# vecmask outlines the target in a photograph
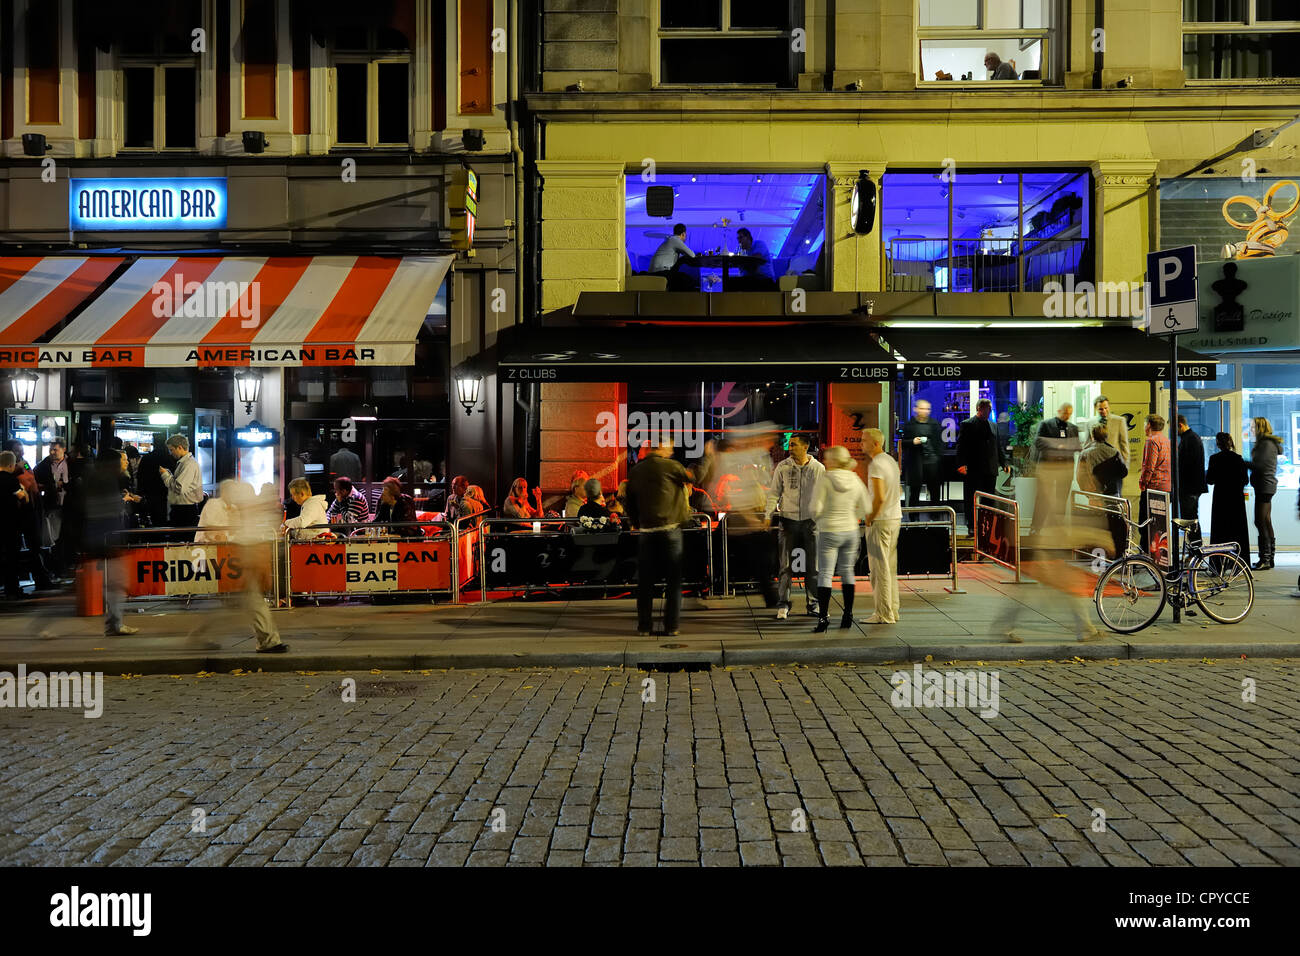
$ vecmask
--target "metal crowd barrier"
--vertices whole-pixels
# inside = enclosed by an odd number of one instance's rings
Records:
[[[611,586],[626,589],[636,587],[635,563],[637,531],[628,527],[626,516],[619,527],[601,531],[574,531],[580,524],[580,518],[484,518],[478,528],[479,603],[487,603],[490,590],[560,593],[573,588],[599,588],[606,593]],[[701,521],[695,528],[683,528],[683,587],[700,587],[712,591],[714,562],[712,535],[716,527],[714,519],[704,513],[694,513],[690,516]],[[698,531],[705,531],[703,580],[690,579],[687,537]],[[577,548],[607,548],[602,557],[606,565],[606,574],[600,577],[601,566],[580,567]],[[610,580],[608,574],[616,570],[621,563],[627,569],[626,580]],[[518,541],[516,560],[511,561],[504,544]],[[597,576],[581,579],[582,573],[595,571]],[[506,575],[505,579],[490,580],[489,575]],[[517,570],[521,564],[526,568],[522,574]]]
[[[914,507],[902,507],[903,514],[914,513],[942,513],[946,520],[938,521],[921,521],[909,522],[905,520],[900,526],[900,548],[903,532],[909,528],[943,526],[949,529],[951,585],[944,588],[949,593],[967,593],[959,585],[958,579],[957,538],[956,526],[957,518],[955,510],[949,506]],[[912,577],[917,575],[900,573],[898,577]],[[935,575],[926,573],[919,576],[930,577]]]
[[[286,587],[284,593],[291,607],[294,597],[311,599],[408,594],[448,595],[453,601],[459,600],[460,575],[460,522],[420,521],[412,522],[385,522],[381,527],[364,524],[320,524],[290,531],[291,536],[303,530],[320,530],[332,533],[308,538],[292,536],[284,539]],[[408,536],[380,533],[380,528],[421,528],[421,534]],[[425,527],[438,529],[432,536],[422,532]]]
[[[900,524],[899,539],[900,552],[902,547],[902,537],[908,530],[929,527],[944,527],[949,530],[947,551],[949,558],[949,569],[941,575],[951,579],[951,584],[944,589],[950,593],[967,593],[959,587],[958,577],[956,511],[948,506],[928,506],[902,507],[903,514],[943,514],[942,520],[930,521],[904,521]],[[730,548],[726,546],[726,516],[722,515],[720,530],[724,537],[723,560],[724,587],[720,589],[727,596],[734,594],[736,584],[758,587],[764,583],[754,578],[735,580],[730,577]],[[779,527],[774,526],[768,529],[735,535],[736,539],[743,542],[746,538],[761,535],[779,565]],[[928,578],[940,576],[933,572],[905,572],[900,568],[897,578]],[[864,560],[866,553],[865,540],[862,540],[859,551],[859,561]],[[865,539],[865,522],[860,524]],[[773,574],[779,572],[779,567],[774,567]]]
[[[1014,571],[1016,583],[1021,583],[1021,556],[1019,536],[1019,503],[1014,499],[1007,498],[983,491],[976,491],[974,499],[974,520],[975,524],[974,549],[976,553]]]
[[[190,601],[196,598],[236,593],[242,589],[243,552],[256,547],[268,548],[267,566],[271,579],[268,587],[277,607],[280,599],[280,541],[275,538],[245,543],[238,541],[192,541],[196,533],[247,535],[250,529],[242,526],[181,527],[171,526],[122,529],[113,533],[120,546],[111,559],[125,565],[126,599],[146,601]],[[104,574],[104,590],[111,584],[111,574]],[[154,537],[161,540],[139,540]]]

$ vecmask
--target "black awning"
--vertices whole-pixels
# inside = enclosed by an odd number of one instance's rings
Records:
[[[1140,381],[1169,380],[1170,348],[1168,338],[1147,335],[1144,331],[1125,327],[1100,327],[1065,329],[1039,328],[981,328],[973,327],[909,328],[885,327],[878,333],[904,364],[906,378],[916,380],[1049,380],[1098,379]],[[1179,348],[1179,380],[1213,380],[1216,376],[1216,359]]]
[[[779,326],[740,327],[631,325],[622,327],[583,326],[513,327],[502,331],[498,349],[501,381],[542,381],[575,382],[774,380],[787,381],[891,381],[897,373],[897,361],[872,339],[869,328],[811,323],[796,323]]]

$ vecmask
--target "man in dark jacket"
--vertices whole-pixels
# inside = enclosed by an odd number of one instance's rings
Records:
[[[690,483],[690,476],[684,467],[672,458],[673,446],[671,440],[667,440],[651,451],[629,472],[627,491],[627,513],[638,533],[637,634],[649,637],[652,627],[652,613],[655,586],[661,575],[666,577],[664,628],[669,637],[678,634],[681,602],[682,560],[683,549],[681,526],[689,517],[685,486]]]
[[[922,485],[928,488],[930,503],[941,502],[941,464],[943,449],[942,429],[939,423],[930,417],[932,403],[920,398],[914,405],[914,415],[903,427],[902,442],[907,490],[907,507],[916,507],[919,503]]]
[[[969,534],[975,535],[974,502],[976,491],[994,492],[999,468],[1008,471],[1005,453],[989,420],[992,407],[991,400],[982,399],[977,402],[975,416],[960,423],[956,445],[957,472],[963,476],[964,492],[964,507]]]
[[[143,514],[148,517],[150,525],[154,527],[166,527],[168,523],[168,510],[167,487],[161,476],[159,467],[174,470],[176,462],[168,451],[166,445],[166,435],[162,433],[154,433],[152,447],[150,451],[142,457],[138,470],[138,486],[136,493],[144,497]]]
[[[18,512],[19,534],[25,540],[36,591],[56,590],[48,570],[42,535],[43,524],[40,489],[33,472],[23,458],[23,447],[20,440],[14,439],[5,443],[5,450],[12,452],[16,460],[14,474],[26,493],[27,500]]]
[[[1199,515],[1199,497],[1209,491],[1206,479],[1204,454],[1202,440],[1188,425],[1183,415],[1177,415],[1177,428],[1179,435],[1178,467],[1179,479],[1179,516],[1185,519],[1197,519]],[[1194,531],[1188,531],[1189,541],[1198,545],[1202,542],[1199,527]]]
[[[18,573],[19,553],[19,516],[22,508],[28,506],[27,495],[15,475],[16,458],[12,452],[4,451],[0,453],[0,571],[6,599],[17,600],[26,597],[20,586]]]

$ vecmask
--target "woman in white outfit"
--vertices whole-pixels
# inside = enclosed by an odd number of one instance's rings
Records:
[[[866,487],[854,469],[856,463],[843,446],[832,446],[824,452],[825,472],[819,479],[813,495],[812,516],[816,523],[816,538],[818,554],[818,602],[819,620],[813,632],[818,633],[828,630],[832,576],[837,570],[841,578],[843,612],[839,628],[849,628],[853,625],[852,611],[855,588],[854,566],[858,557],[860,536],[859,522],[867,516],[869,501]]]

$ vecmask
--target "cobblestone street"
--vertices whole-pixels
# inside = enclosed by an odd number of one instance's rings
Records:
[[[616,668],[107,677],[103,717],[85,720],[80,710],[0,709],[0,863],[235,866],[450,865],[1090,865],[1300,865],[1300,668],[1294,660],[1224,662],[928,663],[936,671],[999,672],[995,716],[973,707],[894,707],[891,676],[912,666],[829,665],[715,669],[709,672],[648,673]],[[356,702],[342,700],[347,678],[356,682]]]

